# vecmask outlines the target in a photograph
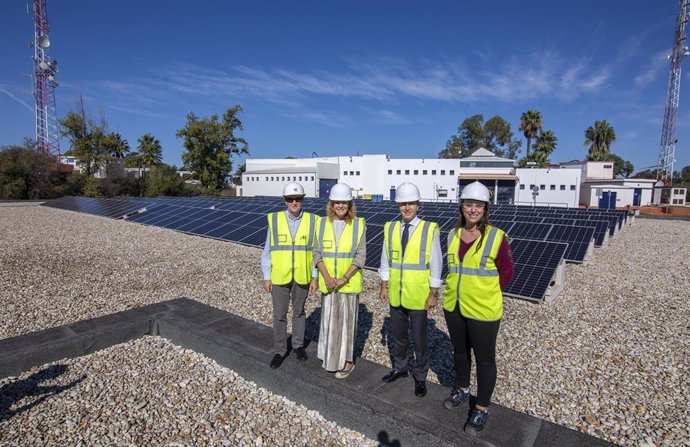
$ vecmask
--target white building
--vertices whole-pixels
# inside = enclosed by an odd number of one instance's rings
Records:
[[[498,157],[488,150],[481,148],[468,157],[457,159],[396,159],[383,155],[373,155],[285,159],[246,159],[246,170],[242,176],[241,194],[245,196],[279,196],[285,184],[293,181],[302,184],[308,197],[327,197],[331,187],[338,181],[346,183],[352,187],[356,196],[366,198],[380,196],[387,200],[394,200],[397,186],[407,181],[417,184],[423,201],[457,201],[460,190],[468,184],[478,180],[489,188],[494,203],[514,203],[577,207],[580,191],[581,167],[566,169],[515,169],[513,160]]]

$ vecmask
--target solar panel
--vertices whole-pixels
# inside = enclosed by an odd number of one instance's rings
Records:
[[[563,260],[576,261],[586,259],[591,248],[589,234],[593,231],[595,245],[602,245],[608,235],[612,235],[625,223],[626,213],[622,211],[503,205],[491,207],[491,223],[509,234],[516,264],[515,276],[505,295],[539,301],[555,297],[563,284],[553,278],[560,276],[554,258],[560,266]],[[130,221],[147,225],[160,226],[191,234],[231,241],[257,247],[264,246],[267,228],[266,213],[286,209],[282,197],[211,198],[207,197],[105,198],[66,197],[44,204],[51,207],[115,218],[125,218]],[[358,215],[365,218],[367,223],[367,268],[378,269],[383,238],[383,223],[400,219],[396,205],[389,202],[379,203],[356,200]],[[438,223],[441,231],[441,245],[445,256],[447,233],[456,225],[459,211],[457,203],[424,203],[420,207],[420,218]],[[325,214],[327,200],[322,198],[308,198],[304,203],[304,209],[318,215]],[[567,241],[567,243],[549,241],[552,239]],[[447,266],[444,261],[444,277]]]
[[[505,295],[536,301],[551,301],[560,293],[564,284],[564,261],[563,257],[567,248],[565,243],[519,239],[511,239],[510,243],[512,251],[514,267],[514,275],[513,279],[504,292]]]

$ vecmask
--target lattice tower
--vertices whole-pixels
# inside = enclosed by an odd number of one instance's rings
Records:
[[[663,181],[666,186],[670,185],[672,181],[676,145],[677,141],[676,132],[676,124],[679,102],[682,59],[689,54],[688,48],[685,44],[685,30],[690,4],[690,0],[680,0],[679,5],[672,53],[668,56],[670,63],[670,72],[665,110],[657,168],[657,179]]]
[[[33,60],[33,86],[35,102],[35,130],[37,149],[56,157],[60,155],[59,140],[59,132],[57,118],[55,95],[57,68],[57,61],[50,58],[49,51],[50,44],[49,33],[49,27],[47,15],[46,0],[33,0],[34,32],[34,39],[31,45],[34,51]]]

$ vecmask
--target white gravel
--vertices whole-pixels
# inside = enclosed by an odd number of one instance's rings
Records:
[[[688,299],[690,295],[690,222],[636,219],[635,224],[618,233],[603,249],[596,249],[592,261],[586,265],[567,264],[565,289],[552,305],[538,305],[508,297],[498,343],[499,377],[494,402],[624,445],[690,445],[690,379]],[[0,218],[0,339],[177,297],[185,296],[269,325],[271,321],[270,297],[262,291],[258,249],[177,233],[173,231],[42,207],[1,207]],[[376,274],[368,271],[366,289],[361,296],[360,341],[364,358],[386,365],[390,365],[385,329],[388,307],[378,302]],[[441,309],[431,312],[432,371],[429,378],[449,385],[453,376],[450,346]],[[313,297],[307,303],[308,335],[316,337],[319,300]]]

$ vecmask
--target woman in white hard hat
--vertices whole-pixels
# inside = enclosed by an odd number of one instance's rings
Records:
[[[457,227],[448,234],[448,272],[443,304],[444,314],[454,351],[454,362],[457,382],[450,395],[444,402],[444,407],[452,410],[458,407],[470,397],[471,351],[474,352],[477,374],[477,386],[476,401],[465,427],[465,432],[471,435],[479,434],[486,426],[489,405],[495,386],[497,374],[495,356],[496,341],[503,312],[502,290],[508,285],[513,275],[512,256],[508,239],[503,231],[489,224],[490,192],[484,185],[477,181],[466,186],[461,193],[460,214]]]
[[[356,211],[351,189],[347,184],[337,183],[331,189],[326,210],[327,217],[322,218],[317,228],[313,257],[319,273],[318,285],[322,295],[321,320],[317,357],[323,361],[323,368],[330,372],[335,372],[336,379],[346,378],[354,368],[354,345],[357,329],[359,294],[364,286],[362,272],[366,258],[366,231],[364,218],[356,218]]]

